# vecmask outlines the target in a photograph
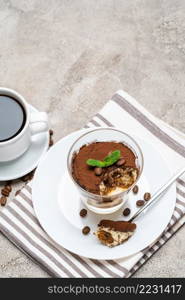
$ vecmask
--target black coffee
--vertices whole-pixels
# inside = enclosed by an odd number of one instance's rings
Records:
[[[15,99],[11,97],[4,95],[0,95],[0,142],[3,142],[8,140],[14,137],[20,133],[24,126],[26,121],[26,114],[24,109],[20,103]]]

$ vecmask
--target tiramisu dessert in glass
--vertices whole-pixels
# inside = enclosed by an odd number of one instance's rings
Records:
[[[82,136],[75,141],[70,150],[68,156],[68,171],[74,183],[77,187],[83,201],[89,209],[97,213],[111,213],[119,209],[128,198],[128,193],[134,186],[138,180],[143,170],[143,157],[141,149],[134,139],[125,133],[117,129],[111,128],[97,128],[82,134]]]

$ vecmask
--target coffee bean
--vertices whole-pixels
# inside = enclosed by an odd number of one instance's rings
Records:
[[[9,185],[5,185],[5,187],[8,191],[9,190],[10,193],[12,191],[12,187]]]
[[[28,182],[26,181],[32,180],[33,176],[34,176],[35,170],[34,170],[29,173],[25,175],[21,178],[23,182]]]
[[[5,206],[7,201],[7,198],[4,196],[3,195],[0,199],[0,202],[1,206]]]
[[[86,235],[90,232],[90,228],[87,226],[86,226],[82,229],[82,233],[85,235]]]
[[[121,166],[125,164],[125,162],[126,162],[124,158],[120,158],[116,163],[117,166]]]
[[[80,212],[80,216],[83,217],[85,217],[87,214],[87,210],[86,209],[82,209]]]
[[[96,176],[100,176],[102,173],[102,168],[98,167],[97,166],[94,170]]]
[[[17,196],[20,192],[20,190],[18,190],[15,192],[15,196]]]
[[[132,191],[133,191],[134,194],[137,194],[139,189],[140,188],[136,185],[135,185]]]
[[[54,132],[51,128],[49,131],[50,136],[51,136],[55,133]]]
[[[123,212],[124,217],[125,216],[128,216],[130,213],[131,212],[129,208],[125,208]]]
[[[147,192],[147,193],[144,194],[144,200],[147,201],[151,199],[151,194]]]
[[[23,182],[25,182],[29,181],[30,177],[30,175],[28,174],[26,175],[21,178]]]
[[[21,179],[23,182],[26,182],[32,179],[34,175],[36,169],[33,170],[29,173],[23,176]]]
[[[144,200],[138,200],[136,203],[137,207],[138,205],[139,207],[144,205]]]
[[[1,194],[6,197],[8,197],[10,192],[9,193],[9,189],[6,189],[5,187],[1,190]]]

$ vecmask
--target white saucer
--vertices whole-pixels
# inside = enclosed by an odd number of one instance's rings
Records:
[[[34,135],[32,138],[32,142],[28,150],[20,157],[12,161],[8,162],[0,162],[0,181],[6,181],[16,179],[21,177],[30,172],[35,168],[36,168],[40,160],[45,152],[47,151],[49,143],[49,132],[45,132]],[[37,112],[38,110],[32,106],[30,104],[30,111],[33,112]]]
[[[88,129],[75,132],[62,139],[49,150],[40,163],[37,169],[34,177],[32,193],[34,209],[40,223],[49,236],[56,242],[68,250],[78,255],[94,259],[106,260],[126,257],[135,254],[151,244],[162,234],[169,222],[173,213],[176,201],[176,186],[174,183],[157,203],[152,206],[142,215],[135,221],[137,228],[135,233],[128,241],[121,245],[113,248],[104,247],[93,234],[97,227],[97,225],[101,219],[124,220],[129,219],[122,215],[123,208],[120,210],[110,215],[98,215],[90,211],[84,219],[79,216],[80,209],[84,206],[80,200],[80,196],[76,188],[67,173],[67,156],[69,149],[74,141],[85,132],[90,131]],[[129,200],[123,207],[130,207],[132,214],[137,210],[136,203],[137,199],[142,199],[144,192],[149,192],[153,193],[170,178],[171,172],[165,160],[158,151],[155,146],[135,136],[135,140],[139,143],[144,155],[144,168],[143,173],[138,183],[139,187],[139,191],[138,195],[130,194]],[[87,224],[91,229],[89,236],[84,236],[81,231]]]

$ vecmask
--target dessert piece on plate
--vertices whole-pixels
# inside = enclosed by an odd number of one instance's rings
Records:
[[[98,230],[94,233],[100,241],[103,244],[109,247],[113,247],[121,244],[128,240],[133,234],[136,228],[136,224],[134,223],[129,222],[125,221],[119,221],[105,220],[101,220],[99,224],[98,225]]]

